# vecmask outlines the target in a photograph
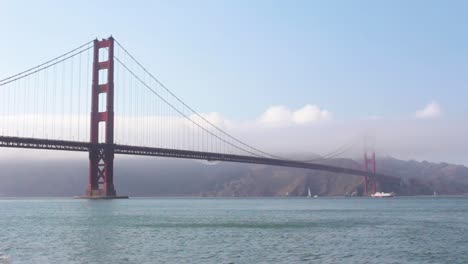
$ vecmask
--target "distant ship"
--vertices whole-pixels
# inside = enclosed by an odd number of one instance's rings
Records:
[[[389,193],[381,192],[377,192],[371,195],[371,196],[375,198],[383,198],[394,197],[395,195],[395,193],[391,192]]]

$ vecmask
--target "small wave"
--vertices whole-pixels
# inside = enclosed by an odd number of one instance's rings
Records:
[[[8,256],[4,255],[1,252],[0,255],[0,264],[11,264],[10,258]]]

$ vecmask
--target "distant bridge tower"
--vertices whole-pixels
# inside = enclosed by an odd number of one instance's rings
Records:
[[[364,171],[371,172],[374,174],[376,173],[376,166],[375,151],[372,151],[372,155],[370,157],[368,154],[367,149],[364,154]],[[369,178],[368,176],[364,176],[364,194],[367,195],[374,194],[377,190],[377,183],[375,178]]]
[[[94,47],[92,77],[91,107],[90,130],[90,139],[91,147],[89,153],[89,181],[87,189],[87,196],[108,197],[112,197],[116,196],[113,180],[114,144],[114,40],[111,36],[110,38],[101,40],[94,40]],[[105,94],[105,109],[100,113],[99,100],[100,94]],[[99,53],[101,49],[107,49],[107,60],[99,61]],[[105,138],[104,142],[99,141],[100,135],[100,122],[106,123],[103,131]],[[100,80],[100,71],[106,71],[106,80]]]

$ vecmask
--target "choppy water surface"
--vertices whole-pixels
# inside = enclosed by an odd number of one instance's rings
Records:
[[[407,198],[398,197],[393,199],[342,198],[292,199],[140,199],[96,201],[65,199],[0,199],[0,263],[64,263],[296,263],[468,263],[468,197]]]

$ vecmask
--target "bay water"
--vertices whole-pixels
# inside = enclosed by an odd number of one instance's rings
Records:
[[[133,198],[126,200],[81,200],[65,198],[0,198],[0,264],[60,263],[64,264],[85,263],[381,263],[468,263],[468,197],[399,197],[386,199],[358,198],[318,198]]]

